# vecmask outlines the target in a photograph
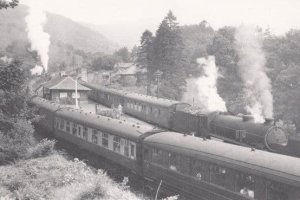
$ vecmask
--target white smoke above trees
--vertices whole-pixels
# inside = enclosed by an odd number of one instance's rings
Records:
[[[262,33],[258,32],[256,27],[242,25],[237,28],[235,35],[235,44],[236,50],[239,56],[238,69],[240,75],[244,84],[244,91],[248,102],[246,107],[247,111],[251,113],[254,116],[255,122],[264,122],[264,118],[273,118],[273,97],[271,91],[272,89],[271,82],[266,73],[266,69],[265,65],[266,61],[263,49],[262,48],[263,37]]]
[[[38,75],[42,74],[42,73],[44,70],[44,68],[38,65],[37,65],[32,69],[31,70],[31,74],[34,75]]]
[[[215,58],[214,56],[210,56],[206,59],[207,58],[201,58],[197,59],[197,61],[199,65],[203,70],[203,76],[199,77],[196,81],[196,82],[198,89],[198,93],[199,99],[201,103],[209,112],[214,111],[227,111],[225,102],[224,101],[219,95],[217,89],[218,68],[217,67],[215,63]]]
[[[31,50],[36,50],[40,58],[45,72],[47,71],[49,58],[48,54],[50,43],[50,37],[48,33],[44,32],[43,27],[45,24],[47,20],[46,14],[45,13],[41,6],[39,1],[35,1],[31,0],[30,1],[26,1],[26,3],[29,7],[29,12],[25,19],[27,26],[27,31],[28,39],[30,40],[31,44]],[[34,72],[41,72],[40,68],[41,66],[36,65],[36,67],[31,71]]]

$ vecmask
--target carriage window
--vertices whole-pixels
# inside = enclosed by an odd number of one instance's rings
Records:
[[[222,167],[215,165],[211,165],[210,168],[211,168],[210,173],[211,171],[210,177],[211,175],[211,182],[213,183],[224,187],[225,185],[226,169]]]
[[[129,151],[130,145],[128,140],[124,140],[124,155],[128,157],[129,157]]]
[[[177,155],[173,153],[169,153],[169,168],[172,170],[177,171]]]
[[[64,130],[62,129],[64,129],[64,125],[65,121],[62,119],[60,123],[60,129]]]
[[[78,126],[78,137],[81,137],[81,126]]]
[[[59,128],[59,120],[60,119],[56,118],[56,128]]]
[[[120,153],[120,137],[114,136],[113,139],[113,151]]]
[[[131,158],[135,158],[135,145],[134,144],[130,144],[130,150]]]
[[[106,133],[102,133],[102,146],[103,146],[107,148],[108,148],[108,134]]]
[[[92,142],[95,144],[99,143],[98,142],[98,137],[97,130],[93,130],[92,138]]]
[[[144,150],[144,160],[151,162],[151,159],[150,150],[146,148]]]
[[[238,173],[236,176],[236,191],[245,196],[252,198],[254,198],[254,180],[253,176],[242,173]]]
[[[275,182],[267,182],[267,200],[284,200],[289,199],[288,196],[287,190],[285,186],[283,184]]]
[[[153,149],[152,152],[152,160],[153,162],[166,167],[168,168],[169,166],[168,159],[169,161],[168,157],[168,153],[162,150],[157,149]]]
[[[146,110],[146,114],[149,114],[150,112],[150,107],[149,106],[145,106]]]
[[[88,129],[89,128],[85,127],[83,129],[83,139],[88,140]]]
[[[66,131],[69,132],[70,132],[70,122],[68,121],[66,121]]]
[[[199,180],[207,180],[205,179],[206,175],[205,172],[204,163],[202,161],[196,160],[191,160],[191,164],[190,175],[195,178]]]
[[[73,123],[72,131],[72,135],[73,133],[75,135],[77,132],[77,124]]]

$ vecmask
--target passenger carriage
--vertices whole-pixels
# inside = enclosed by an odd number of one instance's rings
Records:
[[[133,93],[127,93],[124,99],[124,104],[123,108],[124,112],[136,117],[144,120],[148,122],[153,123],[165,128],[172,128],[173,116],[174,112],[182,107],[190,106],[189,104],[171,100],[144,95]]]
[[[44,131],[51,133],[53,132],[53,125],[55,113],[56,110],[60,109],[60,105],[56,103],[50,101],[37,96],[35,96],[31,98],[31,102],[30,103],[40,108],[44,108],[42,109],[38,109],[38,113],[42,118],[40,119],[38,124],[35,125],[37,125]]]
[[[83,149],[85,149],[108,159],[120,165],[136,172],[141,171],[137,162],[138,158],[138,152],[140,138],[144,133],[152,130],[151,127],[145,127],[134,124],[89,113],[80,112],[73,109],[61,109],[56,112],[55,120],[54,133],[57,138],[60,138],[76,145]]]
[[[121,105],[123,105],[123,98],[124,96],[127,92],[121,90],[103,87],[102,87],[98,85],[81,81],[80,83],[85,86],[93,90],[91,91],[89,91],[88,95],[90,99],[91,99],[106,106],[111,107],[112,105],[116,106]]]
[[[144,141],[144,176],[157,181],[163,180],[163,185],[171,187],[175,192],[184,194],[192,199],[219,200],[228,199],[237,200],[246,199],[269,200],[293,200],[300,199],[300,160],[296,158],[233,145],[210,140],[204,140],[200,138],[184,135],[172,132],[163,132],[147,137]]]

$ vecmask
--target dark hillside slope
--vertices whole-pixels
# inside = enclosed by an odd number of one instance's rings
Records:
[[[119,47],[111,42],[98,32],[94,31],[75,22],[65,17],[48,13],[47,14],[48,21],[45,26],[45,31],[49,33],[51,37],[50,56],[50,63],[55,63],[61,60],[58,56],[64,57],[68,57],[70,55],[63,55],[61,51],[65,52],[65,49],[71,49],[82,50],[86,52],[96,52],[111,53]],[[7,47],[10,46],[10,50],[13,51],[12,49],[17,49],[16,45],[17,46],[24,46],[28,47],[28,41],[27,37],[26,28],[25,18],[27,14],[27,7],[24,5],[18,5],[15,9],[1,10],[0,15],[0,51],[7,51]],[[23,42],[23,45],[19,44]]]

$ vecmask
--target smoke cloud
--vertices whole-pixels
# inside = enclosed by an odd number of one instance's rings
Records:
[[[203,69],[204,75],[198,78],[196,81],[198,92],[199,99],[201,103],[209,112],[214,111],[227,111],[225,102],[224,101],[219,95],[217,91],[217,87],[218,69],[215,63],[215,58],[214,56],[210,56],[206,59],[207,58],[201,58],[197,59],[199,66]]]
[[[38,75],[42,74],[42,73],[44,70],[44,68],[38,65],[37,65],[32,69],[31,70],[31,74],[34,75]]]
[[[39,1],[26,1],[26,3],[29,7],[29,12],[25,19],[27,26],[27,36],[31,43],[31,50],[36,50],[41,60],[41,62],[45,71],[47,73],[48,63],[49,58],[48,54],[50,43],[50,37],[48,33],[44,32],[43,27],[45,24],[47,19],[44,11],[40,5],[39,6]]]
[[[240,75],[243,81],[244,85],[244,91],[246,95],[248,103],[246,107],[247,111],[251,113],[254,117],[255,122],[264,122],[264,118],[273,118],[273,97],[271,91],[272,89],[271,82],[266,73],[266,69],[265,65],[266,61],[263,49],[262,48],[263,37],[261,33],[259,33],[255,27],[242,25],[237,28],[235,35],[236,42],[235,43],[236,50],[239,56],[238,69]]]

